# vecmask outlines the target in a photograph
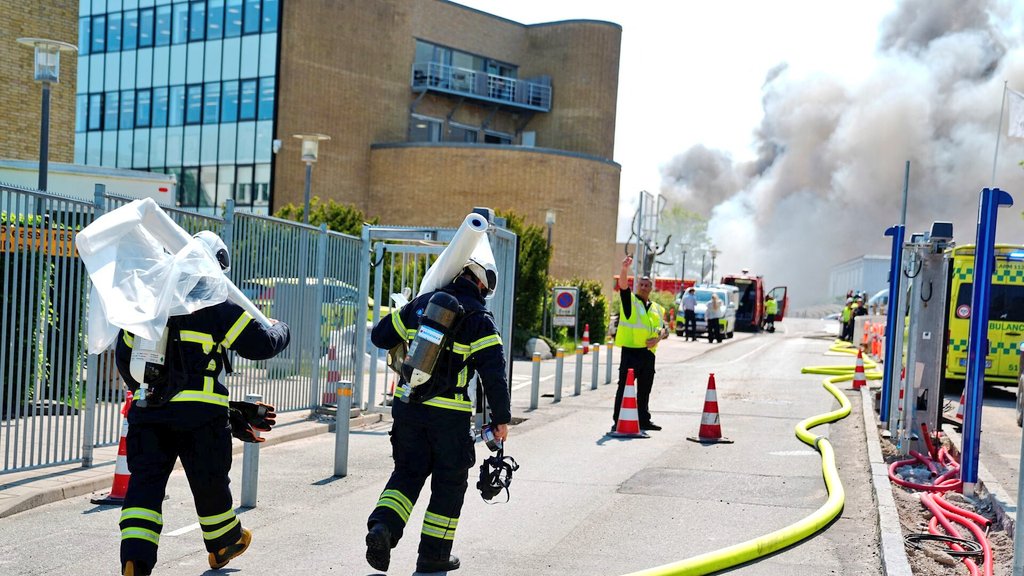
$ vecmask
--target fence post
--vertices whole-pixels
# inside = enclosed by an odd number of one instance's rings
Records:
[[[614,341],[609,341],[608,344],[607,357],[606,376],[606,380],[605,384],[610,384],[612,381],[612,361],[614,346]]]
[[[322,311],[326,292],[325,284],[327,249],[327,223],[322,223],[319,230],[316,259],[317,296],[315,305],[310,311],[311,318],[318,318],[312,324],[317,326],[317,333],[314,338],[314,346],[310,390],[310,412],[311,416],[315,415],[320,405],[321,375],[321,360],[326,350],[322,342],[325,318]],[[328,329],[328,337],[327,348],[330,346],[330,332]]]
[[[582,382],[583,360],[583,349],[582,345],[577,345],[576,350],[575,374],[574,391],[574,396],[580,395]]]
[[[359,300],[356,307],[355,330],[356,343],[355,360],[355,404],[361,408],[363,404],[363,387],[366,374],[366,365],[364,358],[367,351],[366,334],[366,308],[369,300],[370,250],[370,227],[364,224],[361,235],[361,243],[359,255]]]
[[[259,452],[260,444],[256,442],[245,442],[243,449],[242,488],[240,502],[241,506],[247,508],[256,508],[259,467]],[[246,394],[245,402],[254,403],[262,402],[262,394]],[[254,430],[253,434],[259,437],[259,432]]]
[[[562,394],[562,383],[564,363],[564,348],[558,347],[556,353],[556,365],[555,378],[554,397],[553,402],[560,402]]]
[[[96,354],[87,354],[86,402],[84,420],[83,424],[84,428],[82,439],[82,466],[89,469],[93,464],[93,452],[95,441],[96,412],[97,408],[96,398],[98,393],[99,359]],[[105,213],[105,184],[95,184],[94,193],[94,213],[97,218]],[[97,302],[90,305],[99,305]]]
[[[539,384],[541,361],[541,356],[539,352],[534,352],[532,356],[532,368],[531,391],[529,410],[537,409],[539,401]]]
[[[593,353],[592,364],[592,380],[591,389],[595,391],[598,387],[600,360],[600,344],[597,343],[592,346]]]
[[[348,450],[349,446],[350,418],[352,403],[353,386],[351,382],[344,381],[337,383],[336,396],[336,431],[334,477],[345,477],[347,473]]]

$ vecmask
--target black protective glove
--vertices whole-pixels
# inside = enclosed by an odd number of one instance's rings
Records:
[[[253,403],[238,401],[233,401],[229,403],[230,409],[240,412],[245,421],[255,430],[266,432],[271,430],[276,423],[276,414],[274,406],[260,402]]]
[[[229,422],[231,429],[232,436],[245,442],[251,442],[258,443],[266,440],[258,436],[241,411],[233,408],[229,408]]]

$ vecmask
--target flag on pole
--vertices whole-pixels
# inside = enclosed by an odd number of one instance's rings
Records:
[[[1024,94],[1011,89],[1007,89],[1009,104],[1008,137],[1024,138]]]

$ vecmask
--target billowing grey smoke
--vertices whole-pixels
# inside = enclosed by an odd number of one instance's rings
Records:
[[[742,266],[764,275],[769,286],[789,284],[792,301],[798,306],[828,301],[828,277],[831,266],[865,254],[889,254],[890,243],[883,230],[900,221],[905,161],[911,161],[907,232],[926,231],[934,220],[953,220],[957,243],[973,243],[979,191],[990,184],[1003,81],[1024,93],[1024,51],[1018,26],[1024,9],[1006,3],[971,0],[906,0],[882,23],[876,68],[860,85],[849,85],[826,72],[799,78],[783,65],[769,71],[763,89],[763,120],[754,133],[755,161],[736,162],[723,152],[695,146],[679,155],[664,169],[662,195],[710,218],[709,235],[721,252],[719,271],[738,271]],[[1017,207],[1000,211],[998,240],[1024,243],[1019,207],[1024,205],[1024,172],[1017,162],[1024,159],[1024,141],[1006,138],[1004,120],[995,185],[1017,196]]]

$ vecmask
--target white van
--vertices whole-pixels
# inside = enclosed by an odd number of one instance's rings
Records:
[[[723,331],[726,338],[732,338],[735,332],[736,314],[739,304],[739,291],[737,287],[729,285],[700,285],[694,287],[697,303],[695,308],[696,320],[696,330],[698,335],[707,333],[706,308],[712,294],[717,294],[720,300],[727,304],[724,318],[725,324]],[[681,307],[681,296],[676,300],[677,308],[675,332],[677,336],[683,337],[685,333],[684,318]]]

